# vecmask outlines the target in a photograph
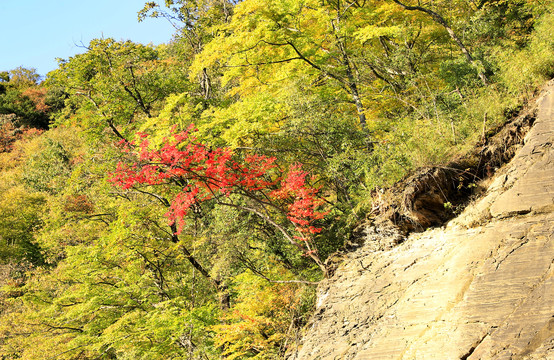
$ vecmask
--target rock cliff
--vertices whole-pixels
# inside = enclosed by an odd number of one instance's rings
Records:
[[[388,249],[375,245],[376,240],[392,236],[392,243],[398,243],[399,234],[393,229],[374,228],[361,248],[347,254],[333,276],[319,285],[317,309],[296,351],[288,359],[458,359],[462,360],[509,359],[554,359],[554,153],[551,148],[554,141],[554,84],[550,84],[538,101],[536,120],[510,163],[500,169],[490,181],[486,192],[458,216],[443,227],[412,234],[398,245]]]

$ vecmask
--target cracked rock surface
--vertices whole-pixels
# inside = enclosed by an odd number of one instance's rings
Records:
[[[485,195],[445,227],[411,235],[401,244],[390,249],[378,250],[369,241],[355,252],[350,253],[331,278],[320,284],[316,311],[297,350],[289,355],[289,359],[441,359],[481,360],[492,359],[554,359],[554,153],[551,148],[554,141],[554,83],[539,100],[536,122],[526,137],[524,145],[509,164],[499,171]]]

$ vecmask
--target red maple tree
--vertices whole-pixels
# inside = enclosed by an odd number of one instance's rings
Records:
[[[319,188],[310,185],[307,172],[303,170],[300,164],[291,165],[287,171],[281,171],[276,164],[276,158],[253,154],[241,158],[228,148],[213,148],[200,142],[191,134],[195,131],[192,125],[185,132],[174,132],[162,141],[161,147],[152,150],[148,135],[140,132],[138,141],[120,143],[125,151],[135,157],[136,161],[131,163],[119,163],[115,172],[110,174],[110,182],[123,189],[129,189],[144,185],[161,185],[179,188],[179,192],[168,202],[169,210],[166,214],[171,225],[176,224],[177,235],[183,230],[188,212],[195,205],[207,201],[215,201],[219,204],[234,207],[254,213],[279,230],[288,241],[310,257],[325,271],[325,268],[318,255],[313,240],[314,235],[323,230],[313,224],[323,218],[327,213],[323,208],[324,201],[318,196]],[[294,230],[291,235],[287,225],[280,223],[270,215],[273,211],[285,215]],[[232,202],[231,195],[238,195],[247,200],[251,206]]]

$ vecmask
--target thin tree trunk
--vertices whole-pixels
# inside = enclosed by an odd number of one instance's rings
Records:
[[[355,79],[350,59],[347,53],[346,48],[344,42],[340,39],[339,35],[340,23],[340,4],[337,3],[337,17],[334,22],[332,20],[332,25],[335,33],[335,37],[340,51],[343,59],[343,66],[345,67],[346,75],[347,80],[345,85],[347,86],[350,91],[353,100],[357,110],[360,124],[364,131],[367,127],[367,122],[365,114],[365,109],[362,102],[360,97],[356,79]]]
[[[367,127],[367,122],[365,114],[365,109],[361,100],[357,86],[356,82],[352,73],[349,62],[346,64],[347,68],[346,73],[348,80],[348,86],[351,92],[351,94],[358,112],[359,120],[361,126],[364,131]]]

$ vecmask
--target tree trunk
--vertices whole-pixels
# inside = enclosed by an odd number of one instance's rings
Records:
[[[365,109],[361,100],[356,80],[353,73],[351,61],[347,53],[346,48],[344,43],[339,36],[340,26],[340,6],[341,5],[337,4],[337,18],[332,23],[333,28],[335,33],[335,37],[337,42],[339,51],[341,52],[343,65],[345,68],[346,82],[345,84],[349,90],[357,110],[360,124],[363,130],[366,130],[367,126],[367,122],[365,114]]]
[[[352,71],[348,58],[345,53],[343,53],[346,69],[346,73],[348,81],[347,85],[350,90],[353,100],[357,109],[360,124],[363,130],[366,130],[367,126],[367,122],[365,114],[365,109],[361,100],[358,89],[357,84]]]

